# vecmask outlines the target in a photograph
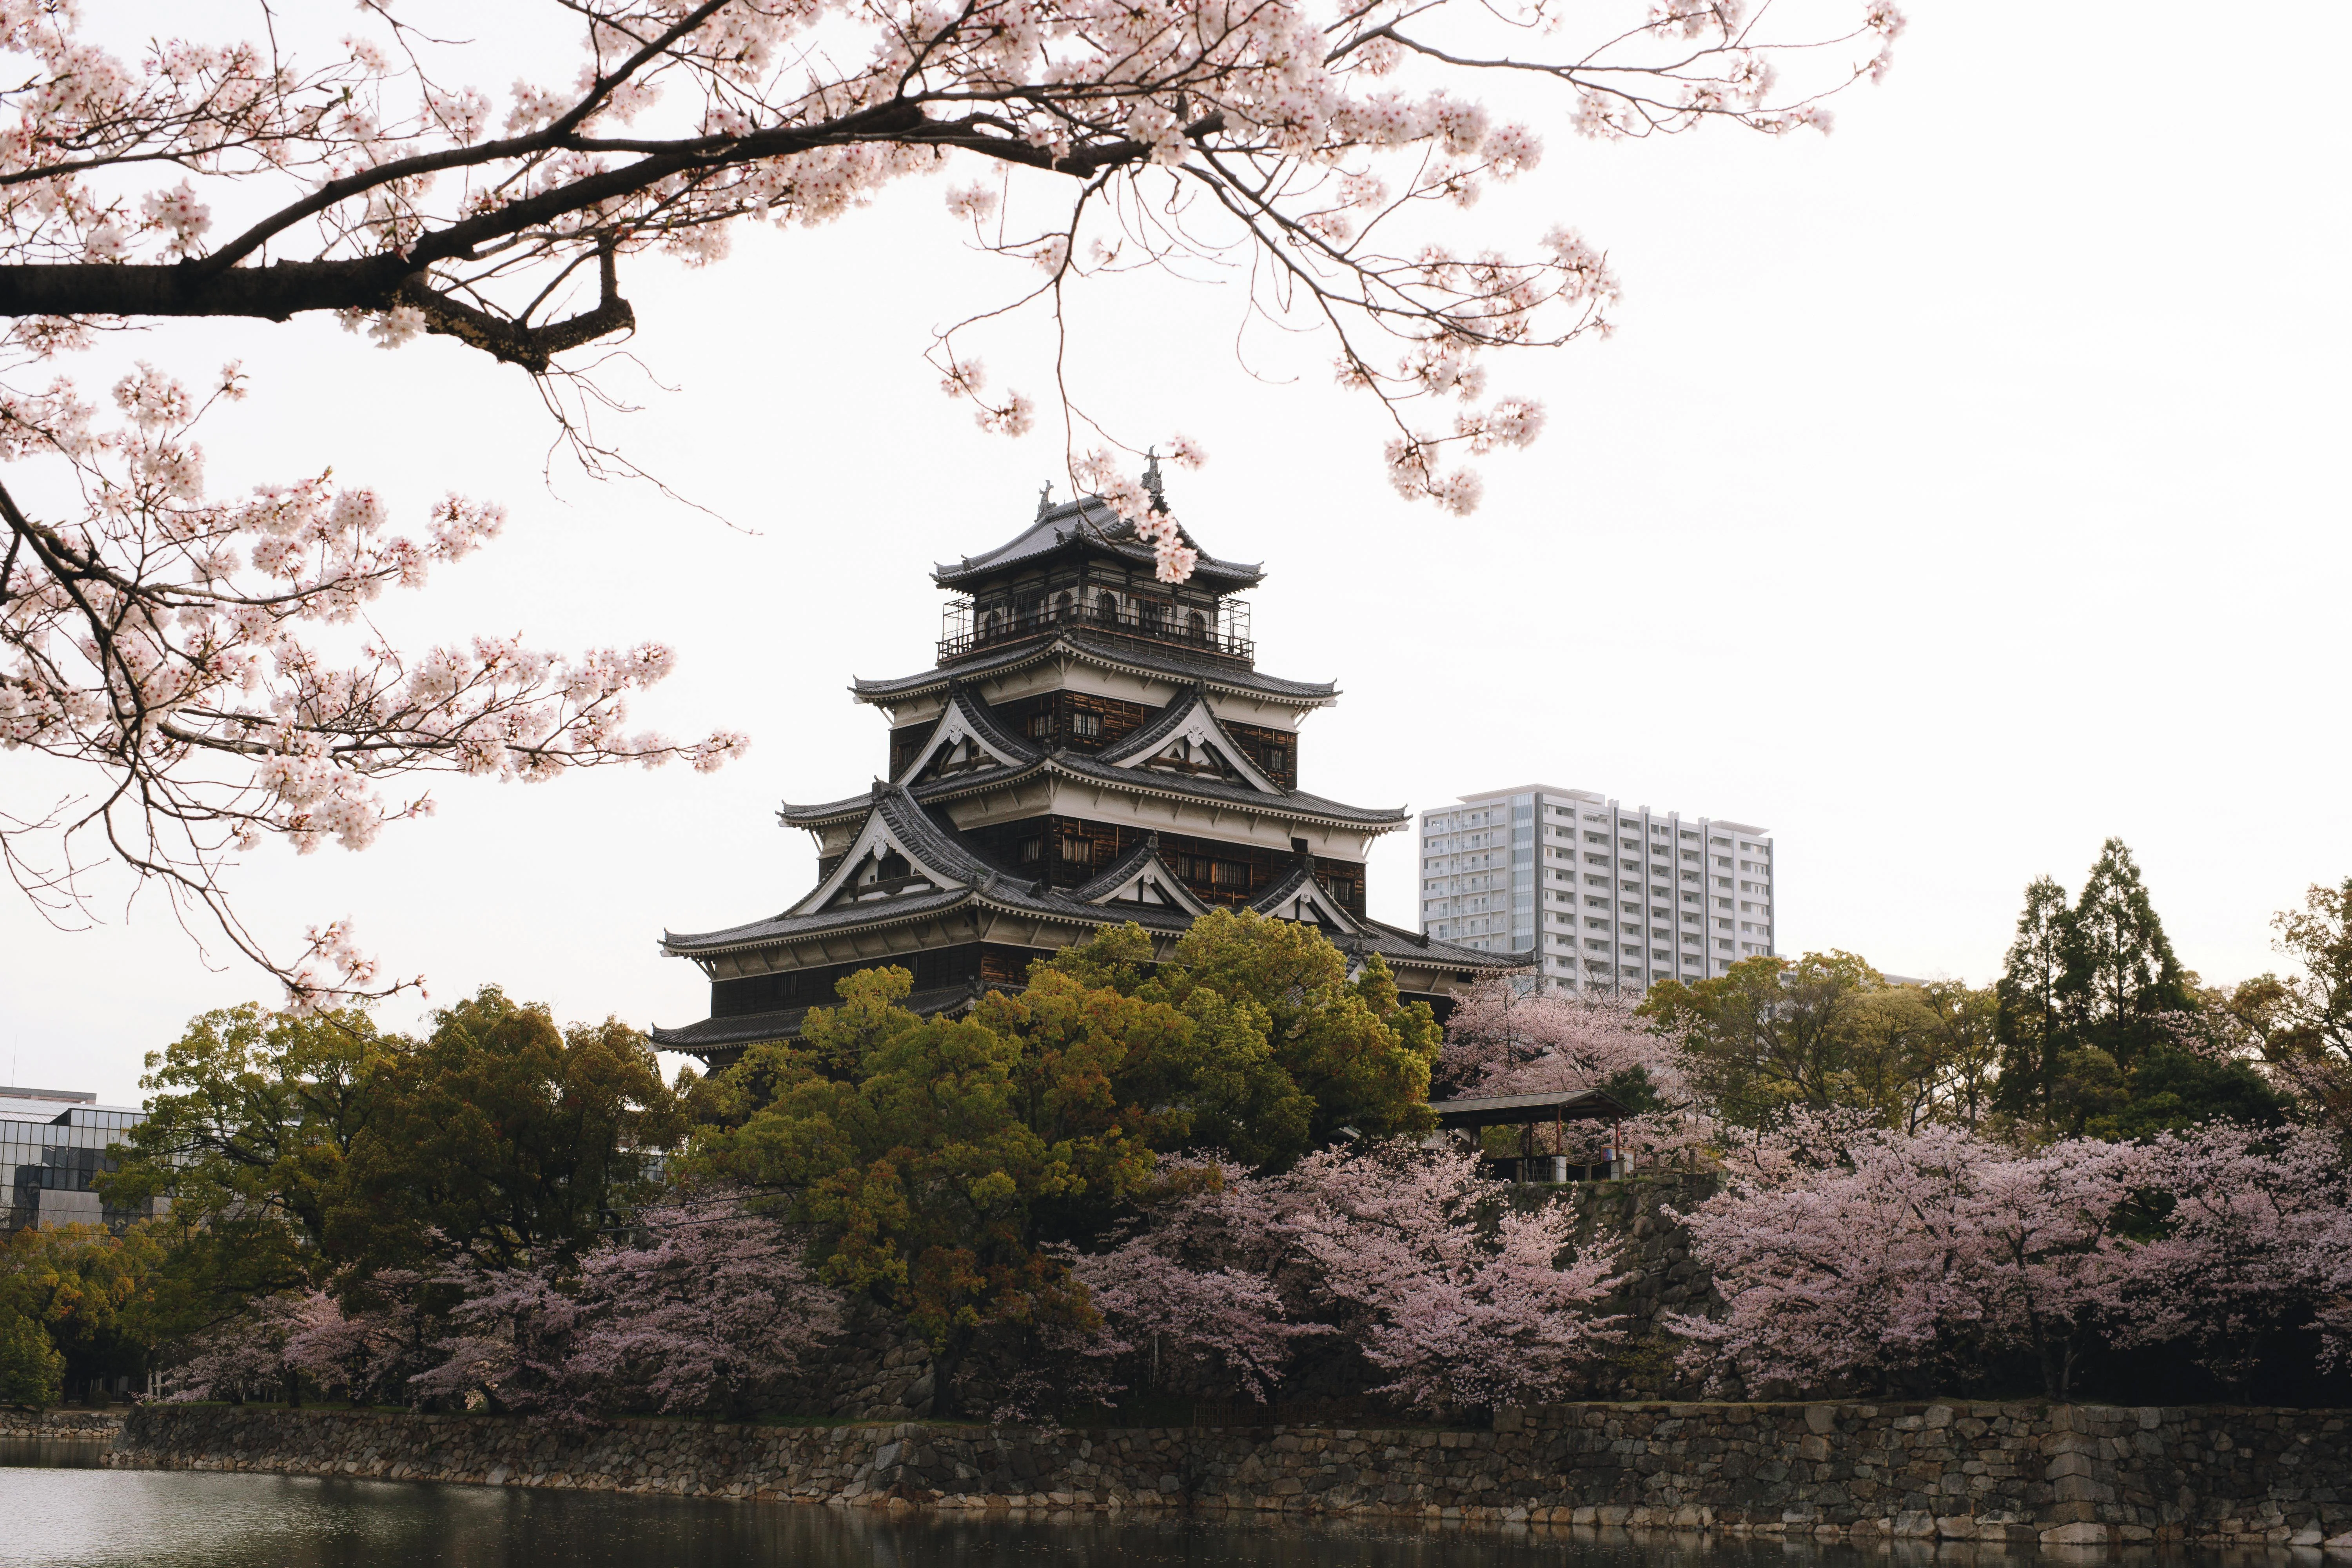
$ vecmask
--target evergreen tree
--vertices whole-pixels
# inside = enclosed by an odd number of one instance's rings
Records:
[[[1995,987],[1998,1005],[1996,1033],[2001,1051],[2001,1069],[1995,1098],[2000,1108],[2013,1112],[2047,1111],[2060,1057],[2068,1047],[2061,1005],[2061,987],[2065,974],[2068,931],[2072,918],[2064,889],[2053,879],[2042,875],[2028,885],[2015,939],[2007,954],[2002,976]]]
[[[2057,991],[2071,1044],[2105,1050],[2127,1072],[2142,1051],[2172,1039],[2162,1016],[2192,1012],[2196,1005],[2189,982],[2173,952],[2130,851],[2119,838],[2107,839],[2064,927],[2064,970]]]

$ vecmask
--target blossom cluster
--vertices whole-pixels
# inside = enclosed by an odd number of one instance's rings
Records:
[[[1756,1162],[1688,1216],[1696,1257],[1711,1268],[1727,1306],[1720,1321],[1692,1317],[1676,1323],[1706,1354],[1750,1383],[1818,1387],[1837,1378],[1886,1379],[2019,1355],[2040,1365],[2053,1397],[2063,1397],[2090,1346],[2180,1345],[2224,1379],[2266,1331],[2316,1328],[2328,1362],[2342,1359],[2352,1331],[2345,1293],[2352,1273],[2352,1177],[2329,1139],[2306,1130],[2263,1131],[2221,1124],[2129,1143],[2072,1138],[2032,1152],[2009,1148],[1952,1127],[1910,1133],[1813,1126],[1774,1158]]]
[[[1480,361],[1490,349],[1552,345],[1606,327],[1616,288],[1598,253],[1564,227],[1524,247],[1475,242],[1461,218],[1488,185],[1538,167],[1544,142],[1531,126],[1501,121],[1479,95],[1496,79],[1522,79],[1559,95],[1573,133],[1608,139],[1670,134],[1715,121],[1774,134],[1828,124],[1824,98],[1885,70],[1904,18],[1887,0],[1830,0],[1816,33],[1737,0],[1601,0],[1598,5],[1178,0],[583,0],[547,5],[534,59],[556,61],[499,92],[465,82],[479,55],[405,22],[399,0],[369,0],[360,30],[330,47],[156,39],[134,61],[86,36],[74,0],[10,0],[0,7],[0,45],[24,85],[0,99],[0,247],[11,263],[185,263],[198,283],[267,258],[330,265],[400,259],[340,301],[287,307],[341,310],[387,347],[441,331],[544,369],[548,302],[625,256],[660,247],[695,265],[719,261],[737,224],[815,225],[857,211],[894,183],[984,159],[996,174],[951,184],[946,205],[989,247],[1039,268],[1055,310],[1075,279],[1143,263],[1244,262],[1254,311],[1335,334],[1342,380],[1375,394],[1397,416],[1388,469],[1400,489],[1464,511],[1477,503],[1475,477],[1441,458],[1526,443],[1542,421],[1526,398],[1486,399]],[[38,354],[82,342],[107,305],[17,321],[15,345]],[[1014,394],[982,410],[988,427],[1018,435],[1033,422],[1030,400]],[[1441,396],[1461,404],[1448,426],[1408,424],[1400,405]],[[977,388],[950,331],[940,343],[943,379],[961,395]]]
[[[15,541],[0,597],[0,749],[28,749],[99,769],[117,783],[87,814],[7,827],[10,863],[50,890],[70,888],[79,835],[128,846],[134,868],[214,909],[240,946],[247,941],[217,898],[215,877],[226,856],[274,837],[306,854],[328,842],[363,849],[388,821],[430,811],[429,795],[385,799],[383,784],[436,770],[528,782],[614,761],[717,767],[744,744],[730,731],[683,743],[628,729],[628,698],[670,673],[674,656],[656,643],[560,657],[491,636],[406,654],[367,628],[363,613],[386,589],[412,589],[498,535],[503,512],[452,495],[436,505],[418,534],[396,533],[377,494],[320,475],[223,500],[207,496],[198,420],[245,387],[235,365],[200,391],[143,364],[113,385],[111,422],[62,379],[34,394],[0,393],[0,462],[40,462],[79,489],[84,504],[54,521],[11,507]],[[314,930],[306,961],[281,970],[298,996],[342,991],[372,972],[341,924]],[[44,834],[53,871],[31,873]]]
[[[1638,997],[1599,990],[1524,989],[1512,976],[1483,981],[1461,996],[1447,1019],[1445,1048],[1433,1070],[1433,1094],[1497,1096],[1603,1089],[1640,1101],[1620,1123],[1585,1121],[1539,1130],[1545,1152],[1596,1163],[1608,1139],[1622,1140],[1618,1157],[1637,1159],[1644,1168],[1713,1164],[1730,1130],[1722,1127],[1696,1090],[1681,1047],[1637,1014]]]
[[[1072,1261],[1109,1331],[1081,1349],[1094,1357],[1165,1357],[1164,1382],[1230,1387],[1264,1401],[1301,1353],[1328,1337],[1351,1347],[1383,1380],[1372,1390],[1421,1410],[1444,1411],[1564,1396],[1622,1336],[1621,1325],[1596,1306],[1619,1282],[1605,1248],[1572,1247],[1572,1217],[1558,1205],[1521,1213],[1502,1203],[1503,1184],[1479,1173],[1475,1156],[1446,1151],[1381,1148],[1315,1152],[1286,1172],[1257,1175],[1218,1159],[1166,1162],[1163,1196],[1108,1249]]]
[[[475,1403],[581,1422],[620,1414],[721,1415],[733,1413],[743,1396],[791,1373],[843,1321],[840,1297],[812,1279],[786,1227],[752,1211],[742,1193],[683,1194],[635,1217],[629,1233],[602,1241],[580,1256],[499,1268],[464,1255],[423,1272],[384,1270],[331,1291],[310,1289],[261,1299],[241,1315],[192,1342],[167,1380],[168,1398],[196,1401],[277,1389],[292,1374],[359,1401]]]

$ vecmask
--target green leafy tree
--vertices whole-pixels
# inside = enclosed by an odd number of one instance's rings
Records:
[[[516,1003],[493,985],[435,1016],[431,1036],[382,1054],[367,1083],[366,1116],[348,1154],[348,1200],[331,1215],[324,1241],[332,1258],[364,1274],[381,1267],[413,1266],[444,1245],[497,1265],[577,1251],[657,1188],[655,1158],[685,1134],[686,1117],[645,1036],[616,1020],[560,1028],[545,1005]]]
[[[1938,1116],[1948,1068],[1946,1034],[1938,1013],[1917,985],[1881,985],[1859,989],[1849,999],[1845,1029],[1853,1098],[1874,1110],[1885,1125],[1914,1132]]]
[[[98,1182],[108,1201],[129,1207],[160,1195],[171,1199],[165,1225],[175,1237],[164,1283],[165,1311],[196,1323],[210,1321],[252,1299],[316,1281],[335,1261],[325,1249],[332,1219],[350,1200],[350,1154],[373,1111],[370,1092],[375,1072],[399,1043],[382,1037],[363,1012],[272,1013],[250,1004],[204,1014],[171,1046],[146,1058],[147,1118],[132,1130],[117,1170]]]
[[[2059,1068],[2059,1056],[2070,1044],[2063,1018],[2062,994],[2072,912],[2065,889],[2050,877],[2037,877],[2026,889],[2025,903],[1995,992],[1998,1001],[1997,1032],[2002,1064],[1995,1090],[1999,1108],[2013,1113],[2047,1111]]]
[[[1150,1175],[1158,1152],[1214,1147],[1259,1166],[1279,1166],[1347,1131],[1364,1137],[1423,1131],[1434,1122],[1425,1097],[1440,1032],[1425,1005],[1404,1003],[1377,959],[1350,977],[1346,958],[1310,926],[1223,912],[1198,921],[1164,964],[1139,927],[1115,928],[1034,967],[1024,992],[988,994],[965,1019],[919,1018],[900,1005],[912,983],[904,969],[868,970],[838,983],[841,1006],[809,1013],[799,1043],[753,1047],[737,1065],[690,1091],[699,1132],[690,1168],[780,1190],[792,1215],[810,1226],[824,1277],[889,1305],[932,1341],[941,1371],[934,1408],[948,1408],[953,1372],[980,1334],[993,1328],[1092,1327],[1092,1307],[1069,1273],[1064,1245],[1094,1237]]]
[[[2130,1102],[2129,1076],[2110,1052],[2096,1047],[2074,1047],[2060,1051],[2044,1115],[2051,1129],[2069,1136],[2084,1136],[2095,1126],[2109,1126]]]
[[[1997,986],[1971,987],[1958,979],[1926,982],[1917,991],[1934,1016],[1942,1080],[1942,1119],[1974,1131],[1992,1106],[2002,1057],[1999,1036],[2000,1002]]]
[[[100,1381],[143,1375],[165,1326],[157,1316],[153,1289],[163,1251],[153,1227],[141,1223],[115,1232],[100,1226],[80,1225],[18,1229],[0,1242],[0,1363],[12,1363],[38,1387],[56,1381],[70,1394]],[[54,1363],[25,1343],[13,1348],[5,1342],[23,1333],[9,1323],[11,1318],[29,1325],[54,1350]]]
[[[1791,1106],[1883,1108],[1859,1058],[1858,1007],[1862,998],[1884,987],[1884,980],[1864,959],[1834,950],[1793,960],[1767,955],[1742,960],[1719,975],[1691,984],[1668,980],[1654,986],[1637,1012],[1682,1041],[1701,1094],[1729,1120],[1753,1124]]]
[[[62,1394],[65,1362],[41,1324],[11,1305],[0,1300],[0,1402],[40,1410],[58,1403]]]
[[[171,1206],[151,1227],[166,1247],[150,1308],[163,1333],[183,1334],[227,1319],[250,1301],[299,1287],[360,1289],[381,1269],[411,1268],[452,1247],[495,1262],[575,1247],[650,1189],[648,1158],[678,1142],[686,1120],[645,1038],[617,1022],[559,1030],[544,1008],[518,1005],[490,987],[440,1014],[427,1040],[383,1035],[359,1011],[302,1016],[247,1005],[203,1015],[169,1047],[148,1058],[149,1113],[100,1186],[116,1205],[167,1196]]]
[[[1217,910],[1195,921],[1177,945],[1171,963],[1134,983],[1134,994],[1183,1010],[1222,1041],[1202,1053],[1242,1081],[1190,1141],[1196,1146],[1218,1146],[1246,1159],[1244,1149],[1217,1142],[1222,1131],[1247,1137],[1245,1123],[1271,1111],[1276,1121],[1257,1133],[1273,1163],[1326,1145],[1343,1131],[1364,1137],[1426,1133],[1435,1123],[1426,1106],[1431,1071],[1443,1044],[1443,1033],[1425,1003],[1404,1003],[1386,964],[1374,954],[1351,979],[1346,957],[1313,927],[1246,911]],[[1265,1042],[1263,1059],[1247,1037],[1254,1031]],[[1290,1131],[1302,1112],[1307,1119],[1303,1138]]]
[[[1135,1110],[1116,1104],[1108,1084],[1120,1050],[1117,1030],[1076,1029],[1030,1052],[1001,1003],[984,1018],[919,1018],[898,1005],[912,987],[908,971],[895,967],[856,973],[837,984],[844,1007],[811,1011],[802,1047],[767,1047],[726,1074],[743,1121],[705,1132],[691,1168],[781,1190],[792,1217],[813,1227],[819,1272],[828,1282],[887,1302],[931,1342],[937,1360],[935,1410],[951,1409],[954,1373],[978,1335],[993,1325],[1092,1327],[1095,1319],[1063,1256],[1046,1247],[1053,1205],[1119,1199],[1147,1177],[1152,1162]],[[862,1053],[845,1078],[827,1072],[853,1047]],[[753,1078],[771,1098],[750,1104]]]
[[[2193,979],[2179,964],[2130,851],[2119,838],[2107,839],[2063,928],[2064,971],[2057,990],[2070,1045],[2104,1050],[2127,1071],[2141,1052],[2173,1039],[2179,1016],[2194,1011]]]
[[[1246,995],[1229,995],[1206,986],[1172,986],[1149,965],[1150,940],[1139,927],[1108,929],[1090,942],[1033,967],[1028,986],[1018,997],[991,996],[986,1016],[993,1026],[1021,1037],[1033,1053],[1057,1054],[1082,1038],[1102,1042],[1112,1101],[1136,1109],[1137,1130],[1153,1150],[1213,1146],[1255,1166],[1287,1161],[1307,1147],[1317,1108],[1275,1057],[1268,1012]]]
[[[2275,1128],[2285,1122],[2290,1103],[2252,1064],[2242,1059],[2221,1059],[2175,1046],[2156,1046],[2143,1051],[2124,1078],[2122,1103],[2086,1121],[2084,1131],[2109,1140],[2136,1140],[2217,1121]]]
[[[2273,1076],[2292,1088],[2298,1113],[2352,1140],[2352,878],[2338,885],[2313,884],[2302,907],[2273,916],[2274,948],[2297,966],[2284,976],[2269,973],[2243,983],[2214,1000],[2207,1011],[2231,1043],[2258,1058]]]

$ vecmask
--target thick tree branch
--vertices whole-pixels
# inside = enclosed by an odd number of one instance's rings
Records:
[[[553,354],[635,326],[632,306],[618,294],[614,249],[609,242],[599,250],[600,302],[594,309],[559,321],[533,327],[468,305],[430,287],[424,273],[412,273],[399,288],[399,301],[418,309],[425,317],[427,331],[452,337],[539,375],[548,371]]]

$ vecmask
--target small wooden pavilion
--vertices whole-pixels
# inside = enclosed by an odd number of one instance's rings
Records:
[[[1498,1176],[1513,1182],[1552,1184],[1571,1181],[1615,1179],[1628,1173],[1621,1124],[1633,1111],[1600,1089],[1430,1101],[1441,1131],[1476,1134],[1490,1127],[1517,1127],[1519,1152],[1516,1156],[1484,1156]],[[1548,1122],[1554,1127],[1553,1149],[1566,1148],[1565,1126],[1568,1121],[1604,1121],[1610,1124],[1610,1138],[1601,1161],[1589,1163],[1570,1161],[1564,1153],[1538,1153],[1535,1130]]]

